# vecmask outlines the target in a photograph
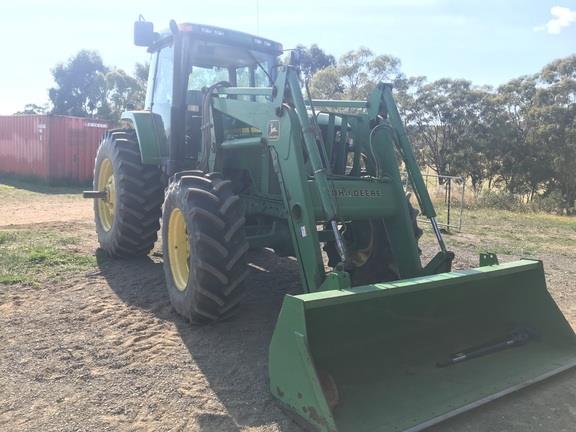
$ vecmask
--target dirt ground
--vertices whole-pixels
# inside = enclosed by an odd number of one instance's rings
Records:
[[[73,274],[60,283],[48,281],[39,287],[20,285],[0,285],[5,300],[0,302],[0,430],[24,431],[194,431],[297,432],[302,431],[275,404],[267,389],[267,349],[284,293],[297,293],[299,289],[298,270],[294,260],[277,258],[266,252],[251,254],[253,271],[249,281],[250,293],[239,316],[231,321],[204,327],[191,327],[173,312],[164,285],[160,253],[155,252],[149,258],[132,261],[111,261],[97,254],[98,266],[85,274]],[[436,432],[479,431],[521,432],[540,431],[573,432],[576,428],[576,371],[571,371],[457,417],[431,429]],[[98,247],[92,221],[91,203],[68,195],[34,195],[34,199],[26,199],[26,195],[8,195],[1,204],[0,229],[49,228],[78,234],[82,239],[79,249],[93,255]],[[549,288],[572,325],[576,326],[575,254],[567,253],[544,256]],[[462,244],[477,241],[472,234],[459,234],[447,239],[456,241],[457,267],[476,266],[477,256]],[[502,260],[510,260],[514,255],[503,255]]]

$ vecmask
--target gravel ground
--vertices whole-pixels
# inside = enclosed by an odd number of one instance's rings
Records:
[[[86,274],[72,274],[63,281],[46,281],[38,287],[0,284],[0,429],[15,431],[222,431],[295,432],[302,431],[275,404],[267,389],[267,349],[284,293],[299,293],[298,269],[295,261],[276,257],[264,250],[251,256],[253,271],[249,281],[250,293],[239,316],[231,321],[204,327],[191,327],[173,312],[164,286],[161,258],[157,252],[146,259],[130,261],[111,261],[97,254],[98,266]],[[477,431],[525,432],[536,431],[574,431],[576,422],[576,371],[571,371],[457,417],[431,429],[436,432]],[[72,199],[62,201],[58,195],[47,195],[30,210],[20,199],[13,199],[13,208],[3,207],[0,229],[47,228],[75,233],[83,239],[79,247],[90,255],[97,249],[89,202]],[[550,289],[572,325],[576,325],[576,288],[574,284],[574,254],[548,254],[544,257]],[[477,255],[467,248],[459,246],[456,267],[476,265]],[[462,243],[475,240],[463,234],[452,236]],[[34,213],[41,209],[41,220],[34,222]],[[425,255],[430,253],[429,245],[424,243]],[[503,261],[515,258],[502,255]],[[18,213],[17,219],[7,215]]]

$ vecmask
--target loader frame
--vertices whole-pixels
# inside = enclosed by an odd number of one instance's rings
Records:
[[[297,68],[288,66],[280,69],[274,87],[258,89],[261,95],[275,95],[268,104],[223,98],[214,98],[213,109],[268,133],[264,137],[248,142],[244,140],[229,140],[219,144],[224,151],[249,146],[265,146],[270,154],[274,171],[278,178],[282,193],[283,207],[287,210],[291,236],[295,254],[301,264],[303,284],[308,292],[346,287],[348,279],[345,275],[333,274],[325,279],[320,247],[320,236],[328,233],[317,231],[317,223],[334,220],[343,221],[356,218],[384,218],[401,277],[405,278],[449,270],[450,254],[440,242],[441,250],[435,259],[425,267],[421,266],[416,240],[413,234],[395,152],[399,152],[424,215],[434,220],[436,215],[392,96],[392,87],[388,84],[379,85],[366,102],[305,100],[302,96]],[[322,155],[320,139],[334,147],[334,134],[319,139],[318,128],[309,118],[307,106],[330,107],[333,111],[323,111],[328,117],[328,129],[338,120],[351,124],[350,135],[354,137],[355,148],[354,159],[359,158],[362,151],[372,150],[378,170],[383,173],[380,177],[354,175],[342,176],[332,175],[325,161],[328,155]],[[265,198],[246,196],[247,208],[264,210]],[[243,89],[225,87],[220,94],[239,95]],[[217,152],[214,156],[214,166],[217,170],[219,157]],[[348,108],[356,109],[357,113],[341,113]],[[283,104],[289,98],[293,106]],[[304,159],[306,154],[309,160],[308,165]],[[277,127],[278,133],[270,133]]]
[[[274,86],[257,88],[225,87],[218,89],[218,96],[211,99],[215,124],[219,115],[232,118],[262,133],[254,137],[218,140],[213,132],[214,143],[209,160],[209,171],[227,172],[231,168],[242,167],[247,171],[258,170],[262,174],[251,176],[261,181],[248,192],[241,194],[247,215],[267,216],[271,220],[263,226],[247,226],[247,237],[252,247],[277,247],[284,243],[285,254],[295,256],[300,264],[302,283],[306,292],[311,292],[350,287],[350,279],[340,267],[326,275],[320,247],[321,242],[334,240],[335,230],[318,229],[319,224],[334,222],[340,224],[350,220],[384,218],[401,279],[449,271],[453,254],[445,249],[439,230],[435,229],[440,248],[439,253],[425,267],[421,265],[417,242],[414,237],[396,154],[400,155],[423,214],[435,224],[436,215],[392,95],[392,85],[379,84],[366,101],[304,100],[298,69],[294,66],[279,67]],[[133,122],[141,143],[143,163],[157,163],[166,158],[166,139],[162,134],[163,128],[156,114],[149,112],[127,112],[122,117]],[[328,161],[334,153],[323,151],[325,142],[328,149],[336,149],[336,126],[340,129],[339,142],[354,141],[354,165],[348,175],[333,174]],[[357,168],[360,156],[370,152],[373,175],[362,175]],[[309,116],[309,108],[321,107],[326,124],[322,127]],[[277,177],[279,191],[271,191],[270,175]],[[238,98],[241,96],[264,97],[266,102]],[[292,248],[285,245],[287,236],[291,238]]]

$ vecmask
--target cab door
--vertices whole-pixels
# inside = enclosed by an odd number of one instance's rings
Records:
[[[173,103],[174,88],[174,48],[173,43],[168,44],[155,53],[152,60],[150,77],[148,85],[153,91],[147,93],[146,108],[159,115],[162,119],[163,124],[168,142],[170,142],[171,132],[171,111]]]

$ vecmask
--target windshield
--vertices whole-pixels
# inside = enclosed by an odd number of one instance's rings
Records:
[[[193,66],[191,71],[190,71],[188,83],[188,90],[200,90],[213,84],[220,81],[230,81],[230,74],[228,68],[216,67],[211,67]]]
[[[200,90],[213,84],[220,81],[228,81],[232,86],[239,87],[269,87],[272,85],[266,71],[271,76],[272,69],[266,64],[259,63],[262,67],[254,65],[238,67],[231,67],[227,68],[218,66],[208,67],[192,65],[189,75],[188,86],[188,90]]]
[[[273,55],[235,46],[224,45],[216,43],[197,40],[191,40],[190,46],[188,90],[199,90],[220,81],[228,81],[232,86],[241,87],[268,87],[273,84],[269,80],[274,79],[276,59]]]

